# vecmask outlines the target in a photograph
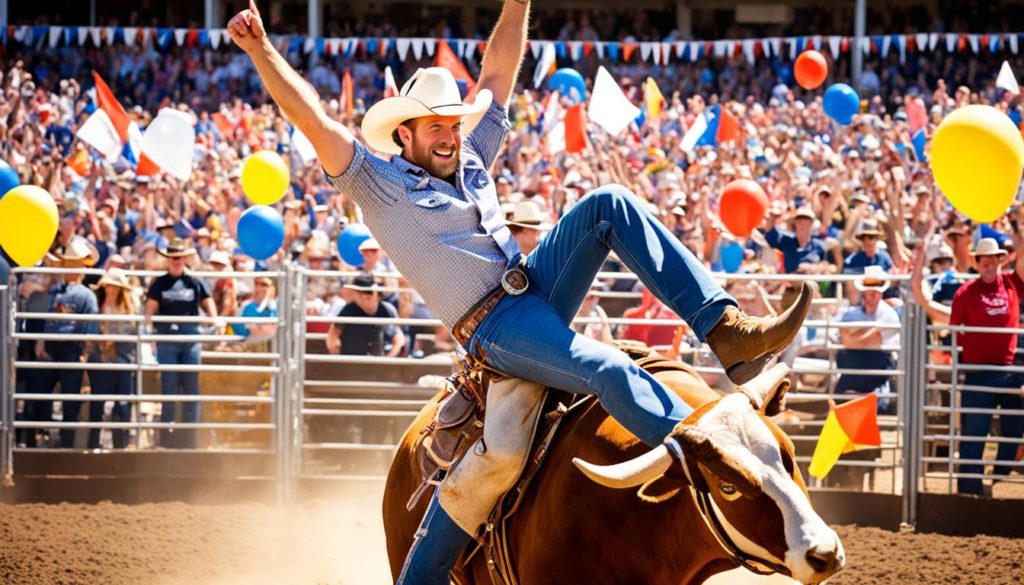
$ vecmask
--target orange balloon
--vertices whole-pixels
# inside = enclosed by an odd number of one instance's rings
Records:
[[[816,89],[824,83],[828,73],[828,68],[827,63],[823,55],[817,51],[813,50],[806,50],[798,56],[793,66],[795,79],[799,85],[805,89],[810,90]]]
[[[739,237],[748,237],[756,227],[762,223],[768,208],[768,198],[761,186],[755,181],[748,179],[738,179],[727,184],[723,192],[720,204],[720,217],[723,223],[731,233]]]

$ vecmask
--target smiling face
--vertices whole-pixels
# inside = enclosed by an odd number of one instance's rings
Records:
[[[987,283],[994,282],[998,276],[1000,263],[1004,255],[983,255],[981,256],[976,256],[975,259],[981,280]]]
[[[458,116],[428,116],[411,120],[398,127],[399,136],[404,146],[402,154],[404,158],[428,171],[433,176],[444,179],[451,177],[458,168],[462,142],[462,118]]]

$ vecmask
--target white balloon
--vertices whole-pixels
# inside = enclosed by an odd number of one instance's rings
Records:
[[[192,117],[186,113],[170,108],[163,108],[147,128],[142,141],[142,152],[161,168],[180,180],[188,180],[191,175],[196,137]]]

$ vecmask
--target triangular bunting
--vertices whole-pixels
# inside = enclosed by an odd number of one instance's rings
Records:
[[[396,50],[399,58],[402,62],[406,61],[409,49],[411,45],[411,40],[407,38],[397,38],[396,41]]]
[[[839,56],[840,47],[841,39],[839,36],[829,36],[828,39],[828,43],[833,60],[838,60]]]
[[[173,33],[176,45],[180,47],[180,46],[184,45],[185,40],[188,30],[183,28],[176,28]]]

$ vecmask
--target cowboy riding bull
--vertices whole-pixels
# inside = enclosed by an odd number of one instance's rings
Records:
[[[790,440],[768,416],[777,412],[789,384],[786,365],[777,365],[724,398],[708,387],[699,374],[687,366],[652,354],[638,363],[695,409],[665,444],[651,450],[592,401],[570,410],[548,449],[543,468],[531,469],[537,462],[526,461],[530,440],[542,414],[542,387],[516,378],[494,383],[487,396],[487,413],[500,406],[498,420],[488,417],[481,442],[487,450],[470,450],[441,486],[440,500],[458,524],[480,533],[480,548],[470,547],[452,575],[458,585],[499,583],[540,585],[573,583],[670,585],[700,583],[716,573],[741,566],[757,573],[782,573],[804,583],[816,583],[840,570],[846,559],[838,537],[812,509]],[[426,503],[409,512],[405,504],[420,480],[419,456],[432,408],[426,408],[401,441],[387,481],[383,509],[392,574],[398,577]],[[717,441],[721,450],[737,460],[744,473],[731,481],[719,477],[697,458],[675,473],[669,445],[707,457],[707,441]],[[491,508],[514,486],[517,493],[493,514]],[[524,468],[537,474],[530,480],[519,480]],[[644,486],[640,491],[607,489]]]
[[[710,430],[702,430],[693,405],[617,349],[576,333],[568,326],[610,251],[614,252],[660,301],[685,320],[701,341],[706,341],[736,385],[750,382],[796,335],[809,309],[813,287],[805,285],[788,311],[774,318],[753,318],[743,313],[702,264],[645,206],[641,199],[622,185],[608,185],[587,193],[562,217],[534,251],[524,257],[505,223],[490,170],[503,153],[510,125],[508,108],[526,47],[530,0],[505,0],[497,23],[488,41],[473,99],[464,99],[450,70],[438,67],[417,70],[397,95],[380,100],[367,111],[361,122],[361,143],[344,120],[329,116],[315,90],[284,59],[270,41],[254,0],[232,18],[227,27],[233,41],[250,56],[266,89],[288,119],[312,142],[328,181],[357,203],[378,242],[471,358],[507,375],[577,394],[596,394],[602,407],[631,434],[650,447],[659,447],[670,476],[692,476],[694,464],[750,497],[762,492],[748,452],[729,447],[748,444],[747,427],[722,415],[712,419],[726,421]],[[460,524],[440,495],[446,490],[435,490],[397,581],[404,584],[448,584],[450,572],[477,527]],[[487,408],[488,430],[501,434],[506,406]],[[474,486],[461,489],[462,500],[474,500]]]

